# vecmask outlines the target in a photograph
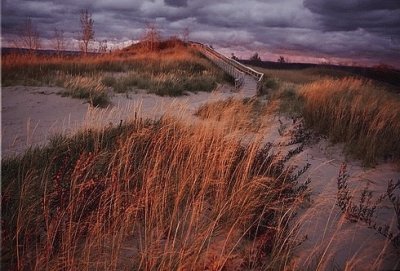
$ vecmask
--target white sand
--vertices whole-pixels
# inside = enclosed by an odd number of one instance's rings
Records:
[[[30,147],[47,143],[51,136],[58,133],[69,134],[84,127],[101,127],[110,123],[116,124],[134,117],[135,112],[138,112],[138,117],[149,118],[159,118],[166,110],[177,109],[191,113],[199,106],[212,100],[225,98],[233,95],[229,86],[220,86],[215,93],[207,93],[203,92],[175,98],[158,96],[144,93],[134,94],[117,94],[112,97],[112,105],[106,109],[94,109],[82,100],[62,97],[56,93],[62,90],[61,88],[49,87],[37,87],[15,86],[2,88],[2,156],[7,157],[21,153]]]
[[[373,192],[372,202],[385,193],[389,179],[395,181],[400,180],[400,174],[398,166],[391,164],[383,164],[367,169],[362,167],[359,161],[347,161],[342,153],[342,148],[338,145],[333,146],[323,139],[320,142],[306,149],[300,154],[296,158],[298,164],[311,163],[311,168],[303,175],[303,180],[310,176],[311,180],[310,186],[311,194],[309,205],[300,209],[293,223],[299,225],[299,238],[308,237],[295,251],[295,264],[299,269],[312,268],[308,270],[334,270],[337,266],[339,270],[347,269],[352,270],[394,270],[400,268],[400,254],[389,241],[375,230],[367,227],[365,222],[351,222],[341,213],[340,208],[336,206],[337,180],[342,163],[346,161],[347,171],[350,176],[348,183],[353,195],[353,203],[358,204],[363,189],[368,185],[368,190]],[[373,219],[379,226],[390,225],[393,233],[398,234],[395,212],[390,200],[386,199],[378,205]],[[396,196],[400,197],[399,189]]]
[[[29,146],[47,142],[49,135],[60,132],[65,132],[76,123],[82,122],[88,108],[88,104],[83,104],[82,100],[66,98],[61,97],[55,93],[61,90],[60,88],[15,86],[17,87],[6,87],[2,88],[2,153],[3,157],[19,153],[27,149]]]

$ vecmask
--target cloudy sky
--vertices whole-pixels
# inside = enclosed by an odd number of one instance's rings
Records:
[[[52,47],[50,42],[56,27],[65,31],[65,35],[70,41],[70,48],[77,46],[72,40],[79,37],[79,11],[87,8],[93,15],[95,30],[95,39],[100,40],[107,39],[109,43],[121,46],[141,37],[147,24],[151,23],[156,24],[164,36],[183,34],[185,28],[189,28],[189,39],[210,44],[228,56],[233,52],[238,56],[245,58],[257,51],[264,60],[276,60],[278,55],[285,55],[290,61],[335,62],[354,62],[371,65],[385,63],[400,67],[400,0],[101,0],[97,1],[83,0],[56,0],[52,1],[38,0],[2,0],[2,46],[10,46],[22,29],[24,20],[29,16],[39,30],[44,47]]]

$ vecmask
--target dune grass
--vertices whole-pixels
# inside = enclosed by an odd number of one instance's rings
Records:
[[[343,79],[328,79],[315,82],[302,86],[299,90],[299,94],[304,100],[302,114],[307,125],[320,132],[328,135],[333,142],[344,142],[346,150],[351,154],[363,160],[365,164],[373,164],[379,159],[385,158],[391,160],[400,160],[400,101],[399,97],[384,90],[378,88],[371,82],[364,80],[352,78],[345,78]]]
[[[337,69],[324,67],[317,67],[301,69],[295,69],[291,70],[287,69],[271,69],[256,67],[252,67],[260,72],[264,73],[266,78],[269,78],[283,82],[298,84],[302,84],[309,83],[323,79],[332,78],[338,79],[346,77],[353,76],[354,75],[349,72]]]
[[[200,74],[194,74],[178,75],[170,72],[155,74],[144,71],[139,73],[135,72],[129,72],[120,76],[117,80],[115,77],[109,76],[104,77],[103,81],[117,93],[125,93],[134,89],[142,89],[161,96],[180,96],[188,92],[194,92],[203,91],[208,92],[214,89],[217,85],[217,81],[212,73],[205,71]]]
[[[105,84],[117,92],[126,92],[132,90],[132,87],[146,89],[156,94],[176,96],[181,95],[188,91],[212,91],[218,83],[233,81],[226,74],[191,48],[184,46],[179,46],[156,51],[133,50],[129,51],[117,51],[113,53],[93,56],[57,57],[29,55],[7,55],[2,57],[2,86],[19,85],[60,85],[63,77],[79,76],[90,77],[102,77]]]
[[[217,121],[224,121],[224,126],[228,132],[240,130],[247,132],[252,131],[259,131],[262,125],[261,119],[268,113],[268,109],[265,104],[265,103],[257,99],[239,99],[229,98],[227,99],[209,103],[202,105],[195,113],[195,115],[204,120],[205,119]]]
[[[70,138],[58,136],[48,146],[37,149],[32,149],[22,156],[3,160],[2,167],[2,267],[14,269],[57,270],[115,270],[132,269],[136,270],[229,269],[283,269],[293,244],[293,229],[287,227],[297,199],[304,190],[296,187],[298,175],[284,167],[285,156],[280,158],[270,153],[270,144],[263,147],[256,142],[249,145],[241,145],[238,139],[225,137],[223,132],[208,124],[188,126],[166,117],[159,121],[151,122],[136,121],[100,131],[86,130]]]
[[[110,102],[106,87],[98,78],[93,77],[75,76],[72,77],[68,77],[62,81],[64,81],[63,85],[66,90],[60,93],[63,96],[69,96],[73,98],[86,99],[92,106],[97,107],[106,107]]]
[[[279,89],[281,82],[277,78],[269,76],[265,74],[264,75],[264,76],[260,84],[261,84],[259,89],[258,90],[257,95],[259,96],[268,95],[269,93],[270,92]]]
[[[259,95],[267,98],[272,105],[278,104],[276,112],[294,118],[303,117],[307,126],[327,136],[335,143],[345,143],[345,149],[346,153],[362,160],[365,165],[373,165],[379,160],[400,161],[400,99],[393,91],[386,86],[378,82],[355,77],[346,77],[346,72],[323,68],[310,68],[301,70],[278,70],[262,69],[265,73]]]
[[[296,119],[303,117],[307,126],[322,134],[326,135],[335,143],[345,143],[345,152],[363,161],[365,165],[373,165],[379,160],[400,161],[400,98],[382,85],[376,82],[353,77],[346,77],[342,78],[328,77],[319,80],[310,78],[310,83],[293,84],[290,79],[285,81],[273,77],[265,76],[260,95],[270,101],[269,107],[276,107],[276,112]]]

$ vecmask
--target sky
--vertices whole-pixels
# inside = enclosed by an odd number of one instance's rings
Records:
[[[247,58],[256,52],[265,60],[276,60],[280,54],[291,62],[339,63],[368,65],[387,64],[400,68],[400,0],[101,0],[97,1],[83,0],[56,0],[52,1],[40,0],[1,0],[2,30],[1,39],[3,48],[13,45],[22,31],[25,19],[29,17],[37,28],[44,48],[51,48],[54,28],[63,29],[70,49],[76,49],[80,29],[79,14],[82,9],[88,9],[93,15],[96,40],[107,40],[109,46],[119,47],[128,45],[133,41],[139,40],[143,35],[147,24],[155,24],[164,37],[183,34],[186,28],[189,30],[189,39],[211,45],[229,57],[232,53],[242,58]]]

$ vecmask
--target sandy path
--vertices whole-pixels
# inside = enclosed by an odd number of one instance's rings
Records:
[[[161,116],[164,112],[178,109],[191,115],[198,106],[213,100],[222,99],[233,95],[229,86],[221,86],[213,93],[207,93],[203,92],[175,98],[158,96],[144,93],[134,94],[117,94],[112,97],[112,106],[106,109],[92,109],[85,101],[56,95],[63,88],[49,87],[38,87],[15,86],[2,88],[2,152],[3,158],[21,153],[30,147],[47,143],[51,136],[58,133],[70,134],[84,127],[102,127],[111,123],[116,124],[134,117],[135,113],[144,118],[156,118]]]

